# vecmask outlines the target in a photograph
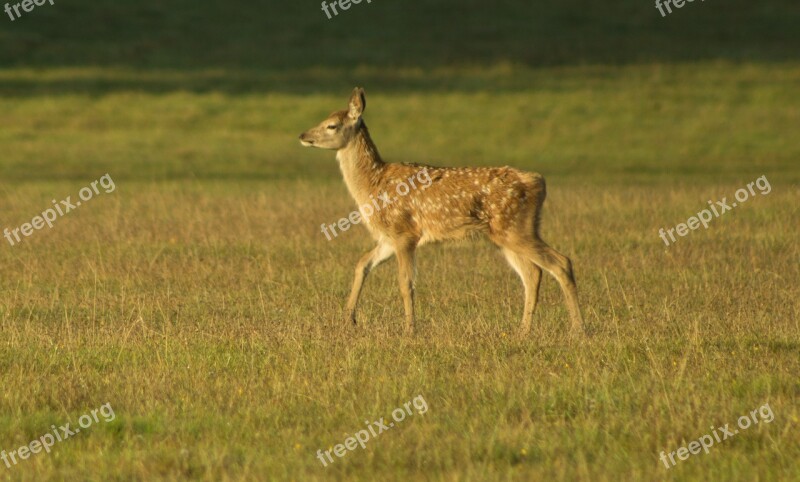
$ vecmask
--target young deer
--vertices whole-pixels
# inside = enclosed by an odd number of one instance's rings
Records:
[[[573,334],[583,334],[583,323],[570,260],[542,241],[539,235],[540,214],[546,193],[544,178],[540,175],[507,167],[473,168],[446,168],[407,164],[386,163],[382,160],[362,118],[366,103],[364,89],[354,88],[347,110],[334,112],[318,125],[299,135],[302,146],[336,150],[336,156],[349,192],[361,208],[362,219],[377,242],[377,246],[361,258],[356,267],[354,280],[346,309],[346,321],[355,323],[356,306],[365,280],[370,271],[393,255],[397,256],[399,267],[399,283],[404,303],[407,332],[413,332],[415,323],[413,278],[416,248],[427,242],[463,238],[474,232],[483,233],[502,250],[507,260],[521,278],[525,289],[525,302],[520,334],[528,334],[537,302],[542,269],[554,276],[563,290],[571,320]],[[407,194],[369,215],[365,215],[363,206],[393,190],[400,184],[412,179],[422,169],[427,171],[431,183],[417,189],[406,189]]]

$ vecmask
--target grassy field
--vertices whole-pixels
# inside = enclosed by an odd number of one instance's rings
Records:
[[[576,0],[550,5],[476,1],[364,2],[329,22],[314,1],[266,6],[240,0],[215,6],[194,2],[79,2],[42,5],[14,22],[3,20],[0,39],[0,229],[14,229],[107,173],[116,185],[14,246],[0,237],[0,450],[10,452],[108,403],[115,415],[9,468],[0,460],[0,480],[761,480],[800,480],[800,277],[798,235],[800,212],[800,58],[800,7],[791,2],[694,2],[662,19],[650,2],[591,3]],[[427,246],[418,252],[418,334],[402,335],[402,308],[393,261],[375,271],[366,285],[356,329],[340,322],[355,263],[372,242],[361,226],[328,242],[319,229],[354,209],[332,153],[300,148],[296,136],[345,104],[354,84],[364,86],[369,100],[365,118],[385,159],[445,165],[508,165],[540,172],[549,180],[542,236],[573,260],[589,339],[571,342],[562,296],[553,279],[545,277],[531,337],[516,337],[523,299],[521,282],[488,242]],[[667,247],[657,235],[763,175],[772,187]],[[315,457],[420,395],[428,407],[326,467]],[[658,458],[767,404],[774,416],[668,469]]]

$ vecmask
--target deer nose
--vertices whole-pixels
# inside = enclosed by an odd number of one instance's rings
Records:
[[[307,147],[309,146],[313,146],[314,144],[314,140],[307,136],[307,133],[302,133],[299,137],[301,144]]]

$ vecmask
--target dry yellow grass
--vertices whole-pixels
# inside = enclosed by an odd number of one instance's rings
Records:
[[[568,343],[566,314],[555,282],[545,279],[531,339],[514,338],[523,296],[518,280],[489,243],[434,246],[419,251],[419,336],[402,337],[402,310],[392,262],[378,269],[366,287],[358,329],[339,323],[354,261],[369,244],[365,231],[352,230],[329,243],[311,220],[335,220],[352,209],[340,183],[274,182],[117,183],[117,192],[100,197],[18,246],[0,249],[3,295],[0,305],[2,383],[0,448],[13,449],[107,401],[115,408],[116,421],[95,426],[43,455],[0,473],[15,480],[60,478],[129,479],[362,479],[578,479],[591,480],[693,478],[788,480],[798,475],[798,249],[792,224],[797,218],[798,188],[774,181],[771,194],[759,197],[666,249],[656,229],[697,211],[708,197],[735,191],[740,186],[674,187],[656,192],[650,187],[605,188],[553,181],[543,229],[544,238],[573,256],[591,339],[579,346]],[[728,423],[769,401],[776,417],[666,472],[657,455],[703,435],[710,425]],[[412,418],[325,469],[314,456],[420,393],[430,404],[427,415]],[[22,187],[2,200],[17,213],[36,213],[52,193],[70,193],[74,183]]]

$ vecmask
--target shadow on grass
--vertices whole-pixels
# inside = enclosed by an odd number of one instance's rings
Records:
[[[796,60],[800,47],[800,4],[792,0],[753,2],[747,0],[692,2],[662,18],[652,1],[593,2],[586,0],[568,0],[556,3],[501,0],[494,2],[471,0],[423,0],[412,2],[365,1],[329,20],[316,1],[270,3],[239,0],[212,3],[185,0],[163,3],[152,0],[78,1],[44,5],[12,22],[6,21],[0,34],[0,64],[7,69],[77,69],[106,68],[148,73],[168,71],[184,73],[169,79],[82,77],[40,82],[35,79],[0,78],[0,95],[13,96],[71,93],[101,94],[124,89],[157,93],[176,90],[199,92],[214,90],[232,93],[276,91],[302,93],[315,92],[334,93],[366,80],[396,91],[419,89],[468,90],[477,86],[455,80],[424,78],[431,69],[446,67],[481,67],[508,64],[532,67],[688,62],[712,60],[770,62]],[[396,69],[418,71],[419,76],[392,78]]]

